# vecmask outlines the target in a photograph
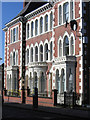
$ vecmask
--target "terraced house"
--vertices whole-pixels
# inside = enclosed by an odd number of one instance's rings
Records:
[[[90,102],[89,98],[90,94],[90,66],[90,54],[89,50],[90,44],[90,2],[84,2],[81,0],[58,0],[46,2],[44,0],[37,2],[31,0],[28,2],[24,1],[23,5],[23,9],[16,17],[6,24],[4,29],[5,33],[5,56],[4,87],[6,92],[4,92],[4,101],[21,102],[23,98],[22,93],[22,88],[24,88],[24,101],[27,105],[27,103],[32,104],[33,100],[32,96],[34,87],[38,87],[38,104],[40,105],[53,106],[54,100],[54,90],[58,90],[57,93],[57,103],[63,103],[63,96],[65,92],[67,93],[74,92],[78,95],[78,99],[75,103],[80,105],[85,104],[89,104]]]

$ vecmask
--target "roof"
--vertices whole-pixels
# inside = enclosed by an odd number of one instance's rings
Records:
[[[10,22],[15,19],[19,17],[20,16],[24,16],[29,13],[44,5],[48,3],[49,2],[44,1],[46,0],[40,0],[43,2],[31,2],[34,0],[30,0],[28,3],[17,16],[10,21],[8,22]]]

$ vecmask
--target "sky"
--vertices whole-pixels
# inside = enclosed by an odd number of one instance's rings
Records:
[[[4,62],[4,45],[5,35],[3,31],[2,32],[2,28],[4,28],[6,23],[7,23],[16,16],[17,16],[17,15],[23,8],[23,2],[0,2],[0,58],[2,58],[2,60],[0,60],[0,64]]]

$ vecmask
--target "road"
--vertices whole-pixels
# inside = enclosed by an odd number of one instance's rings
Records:
[[[35,120],[33,119],[38,120],[76,120],[76,118],[75,117],[63,116],[58,114],[48,113],[48,112],[34,111],[29,109],[25,109],[13,107],[9,106],[3,105],[3,120]],[[79,120],[83,120],[81,119],[79,118]]]

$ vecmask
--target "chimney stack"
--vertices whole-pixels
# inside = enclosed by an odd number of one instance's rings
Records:
[[[25,2],[28,0],[24,0],[23,5],[23,9],[27,4],[29,2]]]

